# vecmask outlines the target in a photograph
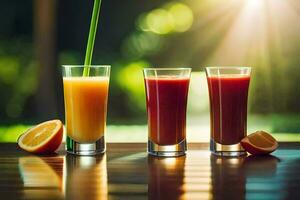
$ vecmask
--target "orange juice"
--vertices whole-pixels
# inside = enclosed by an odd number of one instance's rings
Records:
[[[91,143],[96,141],[100,139],[104,135],[106,123],[107,103],[108,96],[109,78],[107,77],[63,77],[65,105],[66,125],[67,135],[71,138],[77,142],[82,143]]]

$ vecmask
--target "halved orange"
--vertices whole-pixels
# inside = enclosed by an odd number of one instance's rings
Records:
[[[278,143],[275,138],[270,135],[269,133],[262,131],[257,131],[253,133],[242,139],[241,142],[242,147],[248,152],[254,155],[263,155],[268,154],[274,151],[278,148]]]
[[[31,128],[21,135],[18,139],[18,145],[23,149],[29,152],[41,154],[50,153],[54,152],[59,146],[61,144],[63,136],[63,125],[61,121],[59,120],[50,120],[37,125]]]

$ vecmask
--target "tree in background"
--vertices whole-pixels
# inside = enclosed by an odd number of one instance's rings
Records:
[[[58,58],[56,34],[56,22],[57,18],[56,14],[57,8],[56,6],[57,4],[56,0],[34,0],[34,45],[36,62],[38,67],[38,83],[36,97],[37,115],[40,120],[43,120],[51,118],[56,118],[60,112],[59,107],[58,99],[60,100],[63,98],[59,98],[57,91],[61,91],[62,88],[59,79],[60,75],[60,71],[58,69]]]

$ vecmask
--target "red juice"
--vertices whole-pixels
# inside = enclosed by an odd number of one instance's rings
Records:
[[[149,140],[159,145],[173,145],[178,143],[185,139],[186,135],[186,110],[188,93],[189,83],[189,78],[179,78],[168,76],[162,76],[164,77],[149,78],[145,78],[146,94],[147,109],[148,119],[148,124]]]
[[[239,143],[246,135],[247,123],[247,103],[248,91],[250,79],[250,75],[222,75],[220,76],[212,76],[207,78],[209,90],[210,101],[210,105],[211,131],[211,138],[216,142],[220,144],[226,145],[230,145]]]

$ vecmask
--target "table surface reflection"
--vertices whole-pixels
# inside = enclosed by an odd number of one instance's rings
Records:
[[[272,156],[260,157],[253,156],[234,158],[224,158],[212,156],[209,152],[207,144],[189,144],[189,150],[186,156],[177,158],[159,158],[146,155],[146,144],[107,144],[107,154],[94,157],[85,156],[83,157],[68,155],[62,149],[56,154],[44,156],[37,156],[21,151],[16,144],[1,144],[0,145],[0,199],[73,199],[77,200],[110,199],[167,199],[247,199],[300,199],[300,143],[281,143],[280,148]]]

